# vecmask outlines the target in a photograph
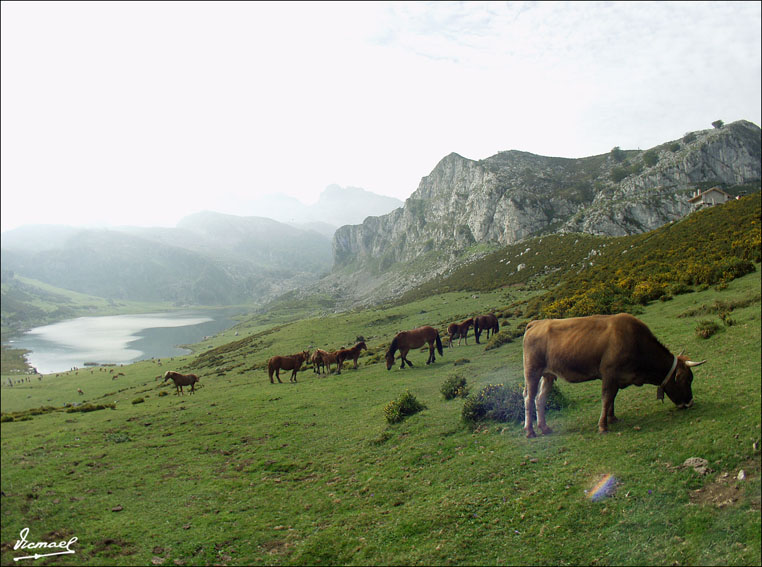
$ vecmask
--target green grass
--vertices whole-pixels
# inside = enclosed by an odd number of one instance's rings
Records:
[[[39,563],[133,565],[404,564],[706,564],[751,565],[760,563],[760,453],[751,446],[760,440],[760,268],[731,282],[721,292],[712,288],[645,306],[640,316],[668,348],[709,362],[694,371],[695,408],[682,411],[656,401],[654,387],[628,388],[617,397],[618,421],[607,436],[597,434],[601,382],[558,385],[570,405],[547,415],[555,434],[526,440],[520,424],[488,423],[474,430],[461,422],[463,399],[445,400],[439,388],[454,373],[465,376],[473,392],[488,384],[522,382],[521,338],[488,351],[473,342],[447,350],[429,367],[424,352],[410,353],[414,368],[385,370],[382,351],[397,331],[428,323],[439,327],[514,300],[515,291],[451,292],[400,305],[293,320],[293,315],[261,314],[239,325],[240,338],[208,350],[203,355],[138,363],[114,370],[125,374],[112,381],[110,372],[82,370],[2,389],[2,412],[73,403],[116,403],[116,408],[77,414],[57,410],[2,424],[2,564],[12,564],[20,529],[30,527],[29,541],[52,541],[77,536],[76,555],[44,560]],[[270,384],[263,366],[269,356],[311,348],[350,346],[359,335],[368,342],[359,369],[319,378],[309,370],[299,373],[298,384]],[[202,377],[196,395],[174,396],[172,387],[154,379],[166,370],[191,368]],[[408,390],[427,408],[397,424],[387,425],[383,408]],[[718,301],[731,305],[732,324],[706,340],[695,336],[697,321],[721,318],[711,310]],[[604,474],[614,474],[618,483],[613,496],[593,503],[586,494]],[[703,477],[679,466],[693,456],[707,459],[713,472]],[[746,481],[735,480],[740,469],[746,471]]]

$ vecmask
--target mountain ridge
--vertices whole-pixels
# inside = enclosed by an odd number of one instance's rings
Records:
[[[578,158],[547,157],[516,150],[501,152],[482,160],[471,160],[453,152],[444,157],[420,183],[403,207],[383,216],[367,218],[361,225],[343,226],[335,233],[333,241],[334,275],[348,270],[372,272],[380,282],[383,272],[396,264],[410,262],[436,251],[444,262],[457,262],[460,253],[477,244],[506,246],[540,234],[578,232],[600,235],[619,236],[647,231],[687,215],[695,208],[688,202],[692,190],[716,184],[723,186],[759,183],[762,173],[759,127],[747,121],[738,121],[719,128],[688,133],[680,140],[669,141],[648,150],[623,150],[615,148],[607,154]]]

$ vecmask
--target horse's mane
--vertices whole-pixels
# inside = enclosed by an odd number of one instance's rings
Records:
[[[398,348],[398,338],[399,337],[395,336],[390,345],[389,349],[387,353],[389,355],[394,355]]]

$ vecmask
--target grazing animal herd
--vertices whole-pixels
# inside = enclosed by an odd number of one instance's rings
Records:
[[[545,420],[545,404],[554,382],[558,378],[574,383],[600,379],[602,383],[602,409],[598,425],[599,433],[607,433],[609,424],[617,421],[614,411],[614,401],[618,391],[632,385],[652,384],[657,386],[657,399],[663,400],[665,394],[680,408],[690,408],[694,402],[691,386],[693,378],[691,368],[705,363],[692,361],[681,354],[674,355],[660,343],[644,323],[631,315],[622,313],[615,315],[598,315],[576,318],[535,320],[527,323],[523,344],[525,431],[527,437],[535,437],[533,423],[536,412],[538,429],[544,434],[552,433]],[[336,374],[341,374],[344,362],[353,361],[354,369],[358,369],[358,358],[362,350],[368,350],[364,340],[359,340],[354,347],[330,352],[318,349],[311,354],[309,350],[286,356],[272,356],[267,365],[270,382],[274,384],[273,375],[280,384],[279,370],[291,370],[290,382],[296,382],[298,372],[307,360],[318,375],[331,372],[331,365],[336,363]],[[410,330],[398,332],[393,338],[385,356],[387,370],[391,370],[399,350],[400,369],[413,365],[407,357],[410,350],[428,346],[429,354],[426,364],[435,363],[435,348],[443,356],[443,346],[439,331],[429,325]],[[451,349],[454,339],[467,341],[468,330],[473,326],[476,344],[484,331],[487,337],[500,331],[497,316],[491,313],[448,325],[448,345]],[[191,385],[191,393],[199,377],[167,371],[163,380],[172,379],[181,394],[183,385]]]

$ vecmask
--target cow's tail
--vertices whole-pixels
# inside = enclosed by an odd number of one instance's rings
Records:
[[[441,357],[443,354],[443,350],[442,343],[441,341],[439,332],[437,330],[436,337],[436,343],[437,349]]]

